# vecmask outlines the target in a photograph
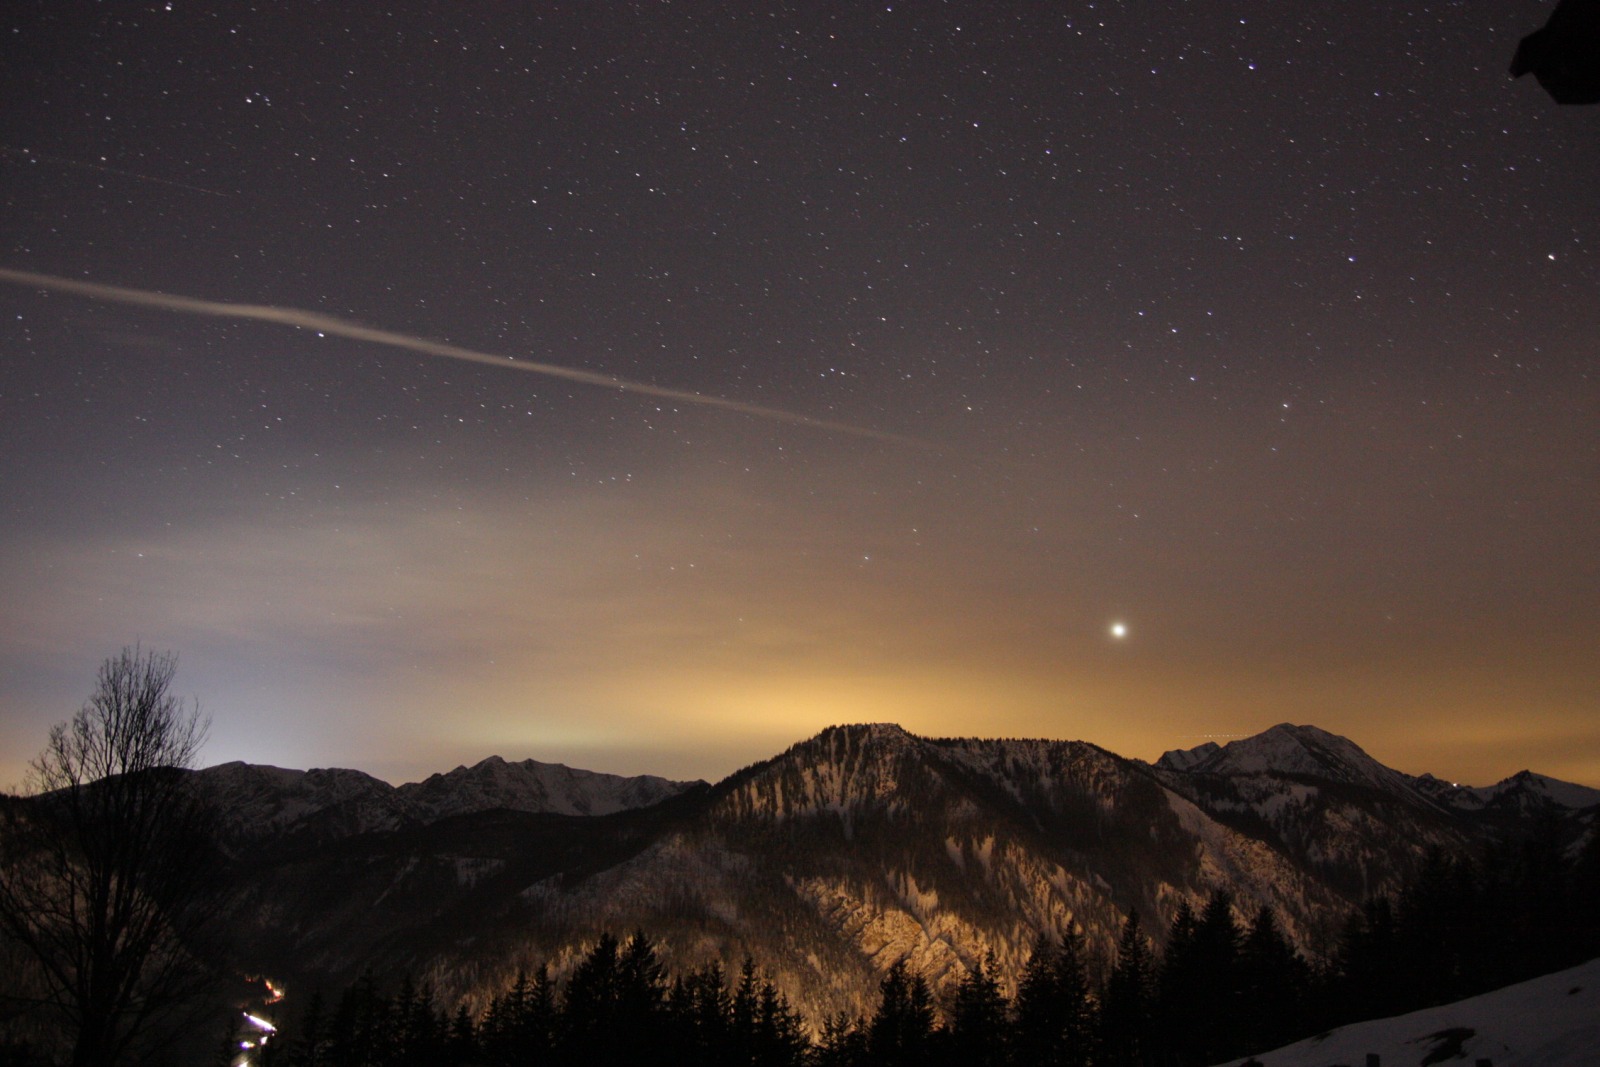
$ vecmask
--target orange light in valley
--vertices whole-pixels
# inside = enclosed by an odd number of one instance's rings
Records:
[[[261,982],[268,994],[262,1000],[263,1005],[272,1005],[278,1003],[284,998],[285,990],[270,978],[263,975],[249,975],[244,979],[248,982]]]

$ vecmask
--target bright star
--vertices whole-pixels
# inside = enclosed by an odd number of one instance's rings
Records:
[[[1121,640],[1127,636],[1128,630],[1127,626],[1121,622],[1114,622],[1109,629],[1110,635],[1115,639]]]

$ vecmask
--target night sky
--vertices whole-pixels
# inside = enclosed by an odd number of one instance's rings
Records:
[[[1549,14],[1537,3],[642,2],[149,4],[17,0],[0,20],[0,268],[0,333],[0,787],[88,697],[99,661],[131,642],[180,654],[178,689],[213,718],[204,760],[357,767],[399,782],[499,753],[622,773],[717,778],[832,723],[890,720],[921,734],[1079,738],[1140,758],[1293,721],[1340,732],[1400,769],[1486,785],[1525,767],[1600,786],[1600,108],[1563,108],[1505,72],[1517,41]],[[68,290],[50,277],[211,302],[141,306]],[[218,303],[286,309],[280,321],[210,313]],[[358,340],[316,315],[385,333]]]

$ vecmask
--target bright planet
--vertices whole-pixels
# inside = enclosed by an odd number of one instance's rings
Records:
[[[175,689],[212,717],[204,761],[351,768],[401,783],[497,755],[621,773],[715,780],[838,722],[893,722],[918,735],[1075,738],[1153,761],[1182,736],[1315,722],[1400,770],[1483,784],[1529,769],[1600,786],[1600,573],[1594,565],[1600,413],[1600,216],[1592,210],[1597,108],[1561,108],[1506,66],[1547,5],[1247,5],[1224,19],[1193,7],[951,1],[947,4],[635,5],[608,21],[581,4],[494,5],[493,17],[440,19],[430,5],[7,4],[0,110],[0,789],[21,782],[50,729],[82,705],[101,659],[134,641],[180,655]],[[1127,617],[1147,620],[1135,658],[1104,649],[1133,639]]]

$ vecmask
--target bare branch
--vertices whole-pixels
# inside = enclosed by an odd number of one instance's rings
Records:
[[[44,1002],[72,1035],[72,1063],[108,1067],[136,1051],[153,1048],[210,974],[193,952],[215,911],[214,864],[205,862],[214,829],[211,811],[192,785],[190,773],[206,734],[206,721],[170,692],[177,657],[133,646],[102,663],[93,695],[70,721],[52,728],[45,748],[32,764],[31,797],[6,803],[0,824],[0,929],[32,964],[30,995]]]

